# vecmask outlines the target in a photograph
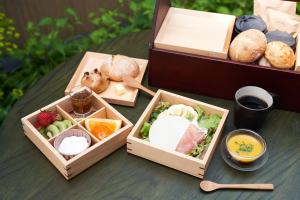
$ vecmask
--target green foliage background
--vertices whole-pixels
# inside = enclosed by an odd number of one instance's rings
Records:
[[[129,15],[120,12],[117,8],[113,10],[99,9],[98,12],[89,13],[88,17],[88,21],[94,26],[94,30],[88,34],[82,35],[75,35],[74,31],[75,27],[79,26],[83,23],[73,8],[65,8],[66,16],[58,18],[45,17],[35,24],[32,22],[27,22],[27,29],[29,36],[26,41],[23,48],[18,48],[15,42],[20,36],[13,26],[13,20],[8,17],[3,13],[0,13],[0,60],[7,56],[12,56],[23,61],[22,66],[16,71],[8,73],[0,72],[0,80],[1,84],[0,93],[0,125],[14,103],[21,98],[26,90],[36,83],[39,79],[65,60],[73,55],[86,50],[92,46],[101,44],[110,39],[132,32],[136,32],[151,28],[152,18],[155,2],[155,0],[132,0],[130,1],[118,0],[120,7],[127,7],[130,11]],[[237,15],[248,14],[252,13],[253,5],[253,0],[172,0],[173,6],[191,9],[215,12]],[[62,32],[68,31],[70,37],[62,38]]]

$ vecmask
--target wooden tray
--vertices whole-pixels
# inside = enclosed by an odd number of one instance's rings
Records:
[[[65,95],[69,94],[73,87],[81,85],[79,84],[84,73],[84,72],[93,70],[93,69],[97,68],[99,69],[101,65],[107,61],[107,60],[112,59],[112,55],[92,52],[86,52],[77,69],[67,87],[65,90]],[[109,87],[103,92],[97,95],[100,97],[104,98],[108,103],[117,104],[121,105],[134,107],[137,97],[138,93],[138,89],[134,89],[132,88],[126,87],[126,93],[120,96],[116,95],[114,91],[114,86],[120,82],[111,81]],[[134,58],[139,65],[140,69],[140,73],[136,79],[140,82],[142,81],[145,71],[147,66],[148,60]]]
[[[25,135],[28,137],[47,158],[61,173],[67,180],[71,179],[95,163],[119,148],[126,143],[126,138],[133,126],[130,122],[104,100],[93,94],[93,106],[94,112],[88,117],[98,117],[105,118],[122,120],[122,128],[106,138],[100,141],[84,128],[84,119],[77,121],[71,116],[72,108],[69,95],[21,119]],[[91,146],[83,152],[68,160],[67,160],[55,149],[53,145],[55,137],[48,140],[42,136],[39,132],[33,125],[36,119],[36,117],[42,110],[46,110],[61,114],[63,118],[71,120],[74,124],[71,128],[77,128],[85,131],[91,136],[92,142]],[[69,128],[65,130],[71,129]]]
[[[178,51],[200,55],[209,56],[226,59],[228,52],[236,16],[214,13],[204,12],[170,7],[162,25],[154,42],[154,46],[157,48]]]
[[[264,88],[278,96],[278,100],[277,108],[300,112],[300,84],[300,71],[286,70],[279,69],[261,66],[254,64],[250,64],[242,63],[226,59],[216,58],[177,51],[163,49],[155,47],[154,42],[157,35],[171,6],[170,0],[157,0],[154,16],[152,32],[149,49],[149,84],[156,87],[174,89],[187,92],[192,92],[197,94],[229,99],[234,99],[235,91],[244,86],[252,85]],[[299,58],[300,51],[296,52]]]
[[[159,90],[154,97],[147,107],[127,138],[127,152],[161,164],[197,177],[202,178],[207,170],[209,163],[218,144],[226,120],[229,112],[228,110],[198,101],[161,90]],[[173,151],[169,151],[156,147],[152,145],[147,141],[141,138],[140,134],[140,130],[144,122],[148,120],[152,112],[155,107],[161,100],[170,102],[172,104],[183,104],[191,106],[195,108],[198,104],[202,107],[207,114],[218,114],[222,116],[222,118],[210,144],[202,159],[196,158]]]

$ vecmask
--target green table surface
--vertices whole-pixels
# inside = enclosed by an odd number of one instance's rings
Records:
[[[20,118],[64,96],[64,90],[77,67],[84,53],[75,56],[59,66],[37,83],[34,87],[27,91],[24,97],[15,105],[3,124],[0,131],[0,199],[125,199],[211,199],[300,199],[300,114],[281,110],[274,110],[269,114],[260,134],[266,139],[270,153],[269,160],[263,168],[254,172],[240,172],[229,167],[221,158],[219,145],[214,154],[205,177],[207,179],[223,183],[258,183],[263,182],[272,183],[276,186],[274,192],[232,190],[204,193],[199,188],[200,179],[194,177],[133,155],[127,154],[125,146],[94,165],[70,181],[66,181],[59,172],[23,133]],[[139,33],[131,34],[108,42],[100,46],[89,50],[99,52],[113,54],[123,54],[134,57],[147,58],[148,54],[148,43],[150,35],[150,30]],[[171,91],[191,98],[229,109],[230,113],[224,130],[224,134],[234,129],[233,120],[233,102],[226,100],[175,91]],[[152,98],[146,94],[140,91],[135,108],[113,106],[133,123],[135,123]],[[148,87],[147,73],[142,83]]]

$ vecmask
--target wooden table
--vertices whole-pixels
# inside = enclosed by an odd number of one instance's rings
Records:
[[[24,135],[21,127],[20,118],[54,101],[63,96],[65,88],[81,59],[83,52],[59,66],[37,83],[34,87],[27,91],[26,95],[16,104],[1,127],[0,138],[0,199],[119,199],[193,199],[281,199],[300,199],[300,114],[281,110],[275,110],[270,113],[264,126],[260,133],[266,139],[270,153],[269,161],[262,169],[249,173],[239,172],[226,165],[221,158],[219,148],[217,148],[212,160],[205,178],[224,183],[252,183],[267,182],[275,184],[275,190],[271,192],[227,191],[219,191],[211,193],[204,193],[199,188],[199,179],[135,156],[127,154],[125,146],[90,168],[69,182],[65,180],[57,170],[29,140]],[[100,52],[125,55],[143,58],[147,58],[147,50],[150,32],[145,31],[116,39],[90,51]],[[227,100],[212,98],[191,94],[176,92],[183,95],[229,109],[231,110],[224,132],[225,134],[234,129],[233,122],[233,102]],[[141,92],[135,108],[114,106],[130,120],[135,123],[149,102],[151,97]],[[143,82],[147,86],[147,74]]]

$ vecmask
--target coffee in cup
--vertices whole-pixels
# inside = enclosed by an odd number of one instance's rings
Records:
[[[244,128],[251,129],[257,131],[261,128],[269,111],[272,110],[274,101],[273,97],[270,93],[263,89],[259,87],[253,86],[246,86],[239,89],[235,94],[234,123],[237,128]]]

